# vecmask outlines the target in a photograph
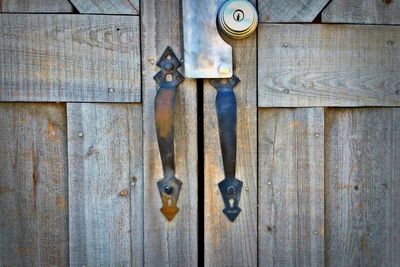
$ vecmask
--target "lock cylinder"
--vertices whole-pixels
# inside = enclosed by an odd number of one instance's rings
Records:
[[[223,32],[228,36],[234,39],[241,39],[245,38],[249,36],[254,32],[257,27],[258,23],[258,16],[257,12],[255,8],[249,1],[243,0],[230,0],[220,7],[218,14],[218,18],[217,18],[219,29]]]

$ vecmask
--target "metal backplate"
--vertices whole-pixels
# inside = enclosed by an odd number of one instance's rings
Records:
[[[219,8],[226,0],[182,0],[184,51],[184,73],[186,78],[228,78],[233,75],[232,52],[232,47],[223,40],[220,35],[217,28],[217,16]]]

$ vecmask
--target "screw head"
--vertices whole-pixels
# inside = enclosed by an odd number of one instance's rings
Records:
[[[267,185],[271,185],[272,183],[273,182],[269,181],[268,180]]]
[[[229,186],[227,189],[227,193],[230,194],[236,193],[235,192],[235,187],[233,186]]]
[[[121,196],[127,196],[128,194],[128,190],[123,190],[118,194]]]
[[[164,191],[166,194],[171,195],[174,191],[174,190],[173,186],[169,185],[168,185],[164,187]]]
[[[85,135],[81,132],[79,132],[78,135],[79,137],[83,137]]]
[[[318,137],[319,139],[320,135],[319,133],[315,133],[314,135],[317,139]]]
[[[165,62],[163,65],[164,69],[168,71],[171,71],[174,67],[175,66],[171,63],[173,62]]]

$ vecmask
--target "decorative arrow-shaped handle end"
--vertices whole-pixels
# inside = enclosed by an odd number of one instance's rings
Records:
[[[234,221],[241,211],[240,207],[238,206],[240,199],[241,192],[243,184],[243,182],[235,178],[226,178],[219,183],[219,187],[224,203],[225,207],[223,210],[224,214],[228,217],[230,221]]]
[[[162,201],[162,207],[160,210],[165,217],[166,217],[168,221],[172,221],[177,213],[179,212],[179,208],[177,207],[177,203],[182,184],[182,182],[176,178],[174,177],[171,179],[164,179],[160,180],[157,184],[160,194]]]

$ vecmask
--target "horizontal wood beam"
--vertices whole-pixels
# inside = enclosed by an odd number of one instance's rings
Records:
[[[114,14],[139,15],[139,5],[138,0],[70,0],[71,2],[76,8],[80,13],[106,14]]]
[[[336,25],[259,24],[258,62],[259,106],[264,107],[297,107],[320,106],[400,106],[400,28],[395,26]]]
[[[0,14],[0,101],[79,102],[137,102],[141,101],[140,70],[140,53],[139,20],[138,16],[98,16],[59,14]]]
[[[332,0],[322,14],[322,22],[337,23],[353,23],[376,24],[400,24],[400,1],[396,1],[384,0],[380,1],[372,0],[354,0],[350,1],[346,0]]]
[[[69,13],[73,11],[73,7],[68,0],[10,0],[0,0],[0,12],[17,12],[22,13],[20,12],[43,13]]]
[[[260,19],[261,22],[312,22],[318,15],[323,9],[330,0],[309,0],[305,1],[283,0],[264,0],[262,1],[258,1],[258,7]]]

